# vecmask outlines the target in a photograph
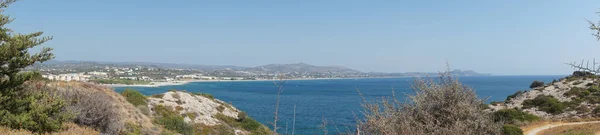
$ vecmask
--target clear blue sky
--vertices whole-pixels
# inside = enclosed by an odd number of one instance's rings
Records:
[[[444,69],[446,60],[450,61],[454,69],[470,69],[482,72],[497,74],[569,74],[572,69],[562,63],[596,58],[600,59],[600,45],[591,34],[586,20],[600,20],[595,12],[600,11],[600,1],[590,0],[432,0],[411,1],[395,0],[384,1],[378,0],[300,0],[296,1],[280,0],[179,0],[175,1],[151,0],[22,0],[12,5],[6,13],[17,19],[8,26],[19,32],[42,31],[55,38],[44,46],[53,47],[58,60],[123,61],[252,66],[274,63],[292,63],[303,62],[316,65],[333,65],[344,66],[364,71],[399,72],[426,71],[439,71]]]

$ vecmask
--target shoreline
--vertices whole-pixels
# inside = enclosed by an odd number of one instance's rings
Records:
[[[249,82],[270,81],[279,81],[279,79],[261,79],[259,80],[182,80],[178,81],[162,82],[150,82],[150,84],[134,84],[130,85],[126,84],[99,84],[101,85],[111,87],[154,87],[169,86],[184,85],[189,83],[206,82]],[[288,81],[307,80],[327,80],[348,79],[366,79],[364,78],[300,78],[298,79],[284,79],[284,81]]]
[[[182,80],[166,82],[150,82],[150,84],[134,84],[130,85],[126,84],[99,84],[101,85],[109,87],[154,87],[171,86],[184,85],[189,83],[193,83],[214,82],[244,82],[265,81],[279,81],[279,79],[260,79],[258,80]],[[404,78],[415,77],[413,76],[408,76],[404,77],[369,77],[349,78],[306,78],[286,79],[282,79],[285,81],[290,81],[309,80],[330,80],[351,79],[364,79],[385,78]]]

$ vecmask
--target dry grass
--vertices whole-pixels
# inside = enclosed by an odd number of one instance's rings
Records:
[[[54,133],[47,133],[44,135],[99,135],[100,133],[91,128],[87,127],[80,126],[76,124],[72,123],[66,123],[62,125],[64,129],[62,131]],[[27,130],[19,129],[12,129],[5,127],[0,127],[0,132],[1,134],[12,135],[35,135],[35,133],[33,133]]]
[[[563,126],[557,127],[542,131],[539,135],[592,135],[599,131],[600,131],[600,123],[593,123],[591,124],[587,124],[573,125]]]

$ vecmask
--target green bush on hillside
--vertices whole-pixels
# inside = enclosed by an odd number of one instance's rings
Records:
[[[534,88],[543,86],[546,84],[542,81],[539,81],[535,80],[535,82],[534,80],[530,86],[530,88]]]
[[[197,92],[195,92],[191,94],[202,96],[210,99],[214,99],[214,96],[210,94]]]
[[[501,109],[503,110],[499,110],[493,113],[494,119],[496,121],[500,121],[509,124],[513,124],[523,122],[529,122],[536,121],[540,119],[538,116],[524,112],[514,109]]]
[[[146,106],[147,104],[147,100],[146,96],[139,92],[139,91],[131,89],[128,88],[121,92],[121,95],[126,98],[127,101],[135,106]]]
[[[599,117],[600,115],[600,106],[598,106],[595,108],[594,109],[592,112],[595,117]]]
[[[184,117],[172,110],[173,109],[165,106],[160,105],[156,106],[155,106],[154,110],[156,113],[155,117],[154,122],[155,123],[162,125],[167,129],[170,130],[175,131],[182,134],[187,135],[195,134],[197,132],[195,128],[191,125],[187,123],[184,121]]]
[[[236,119],[231,117],[226,116],[220,113],[219,113],[215,115],[215,119],[216,118],[223,121],[227,124],[234,127],[238,127],[242,128],[251,132],[251,134],[259,134],[257,135],[265,134],[269,134],[270,132],[268,129],[261,124],[255,120],[249,117],[245,117],[245,115],[242,120],[240,116],[240,119]]]
[[[520,90],[511,95],[507,96],[506,101],[508,101],[514,98],[523,94],[524,92]]]
[[[594,74],[590,72],[586,71],[574,71],[572,75],[570,76],[573,77],[583,77],[594,76]]]
[[[60,130],[63,122],[72,120],[73,116],[73,113],[62,111],[69,104],[59,96],[50,93],[50,88],[46,86],[44,82],[31,82],[20,86],[25,93],[16,96],[19,98],[13,101],[20,106],[13,106],[9,108],[0,109],[0,123],[5,126],[17,129],[26,129],[31,131],[40,133],[45,132],[54,132]]]
[[[582,98],[591,94],[591,92],[589,90],[577,87],[575,87],[571,88],[568,92],[564,93],[565,96],[574,96]]]
[[[521,130],[518,126],[507,124],[502,127],[503,135],[522,135],[524,134],[522,130],[522,128]]]
[[[561,102],[557,99],[552,96],[542,95],[540,95],[538,96],[532,100],[530,99],[524,101],[523,104],[522,103],[524,109],[535,107],[542,111],[553,114],[559,114],[563,112],[566,107],[565,103]]]
[[[587,89],[588,91],[593,93],[594,92],[600,92],[600,87],[597,85],[593,85],[591,86]]]

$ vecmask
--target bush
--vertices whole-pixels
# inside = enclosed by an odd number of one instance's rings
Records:
[[[0,124],[15,129],[26,129],[37,133],[50,132],[55,132],[60,130],[64,122],[69,121],[73,118],[73,114],[69,112],[64,112],[63,110],[68,104],[59,96],[48,90],[52,89],[43,82],[30,82],[18,87],[23,90],[24,93],[14,96],[18,98],[13,100],[14,104],[0,105],[0,107],[8,107],[6,108],[0,109]]]
[[[591,112],[592,110],[587,107],[588,106],[582,105],[580,106],[575,109],[578,114],[581,114]]]
[[[530,86],[530,88],[534,88],[543,86],[546,84],[542,81],[539,81],[535,80],[535,82],[534,80]]]
[[[591,92],[585,89],[583,89],[578,87],[574,87],[572,88],[567,92],[563,94],[566,96],[574,96],[582,98],[591,94]]]
[[[592,112],[595,117],[599,117],[600,115],[600,106],[597,106]]]
[[[370,102],[363,100],[363,104],[365,119],[359,121],[357,126],[360,131],[365,134],[467,134],[501,134],[502,123],[494,121],[492,115],[486,111],[481,109],[480,105],[484,103],[483,99],[479,99],[473,89],[462,84],[456,79],[452,78],[449,72],[446,72],[436,79],[415,79],[413,86],[414,91],[414,95],[408,95],[406,103],[393,99],[381,98],[381,101]]]
[[[506,124],[513,124],[521,122],[529,122],[536,121],[540,119],[538,116],[524,112],[514,109],[501,109],[503,110],[499,110],[493,113],[494,117],[494,120],[499,122],[503,122]]]
[[[214,96],[210,94],[204,93],[196,92],[191,94],[202,96],[210,99],[214,99]]]
[[[566,107],[565,103],[561,102],[557,99],[552,96],[540,95],[538,96],[532,100],[530,99],[524,101],[522,105],[523,105],[523,108],[529,108],[536,107],[540,110],[548,113],[555,114],[559,114],[563,112],[563,111]]]
[[[591,86],[587,89],[589,92],[600,92],[600,90],[599,86],[595,85],[593,85]]]
[[[215,115],[215,119],[216,118],[225,122],[227,125],[235,127],[239,127],[249,131],[254,134],[268,134],[270,131],[262,126],[262,124],[249,117],[243,117],[243,119],[240,119],[238,113],[238,119],[235,119],[231,117],[223,115],[224,114],[219,113]]]
[[[518,90],[520,91],[518,91],[511,95],[507,96],[506,101],[508,101],[514,98],[523,94],[525,92]]]
[[[574,71],[572,75],[572,77],[583,77],[594,76],[594,74],[590,72],[586,71]]]
[[[184,117],[182,116],[178,113],[174,111],[173,110],[173,109],[166,106],[158,105],[159,106],[155,106],[154,110],[156,113],[154,121],[156,123],[164,126],[164,128],[175,131],[182,134],[187,135],[195,134],[195,128],[191,125],[187,123],[184,121]]]
[[[240,112],[242,111],[238,112],[238,116],[237,114],[238,118],[238,121],[242,121],[246,119],[247,115],[245,112]]]
[[[160,98],[164,97],[164,94],[154,94],[156,95],[152,95],[151,97],[156,98]]]
[[[84,125],[95,129],[107,134],[118,134],[122,129],[125,125],[120,121],[119,114],[116,109],[113,108],[113,104],[114,102],[110,95],[98,90],[92,90],[73,87],[68,87],[65,89],[57,91],[61,97],[70,103],[66,108],[67,111],[76,113],[75,117],[74,122],[80,125]]]
[[[135,123],[134,123],[129,122],[125,123],[125,130],[118,134],[123,135],[138,135],[142,134],[141,130],[142,130],[140,125],[135,124]]]
[[[523,135],[523,132],[518,126],[507,124],[502,127],[502,129],[503,135]]]
[[[135,106],[146,106],[147,104],[147,98],[143,94],[136,90],[130,89],[125,89],[125,90],[121,92],[121,95],[126,98],[127,101]]]

